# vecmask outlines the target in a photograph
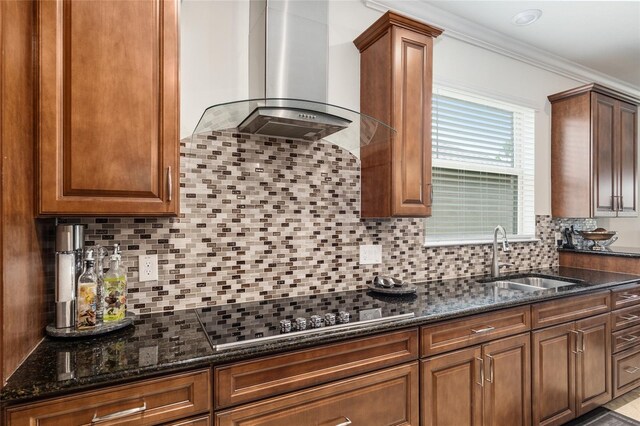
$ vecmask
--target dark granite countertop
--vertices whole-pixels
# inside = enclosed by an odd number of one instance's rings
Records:
[[[640,248],[636,247],[626,247],[610,246],[603,250],[579,249],[577,248],[573,249],[559,248],[558,251],[565,252],[569,252],[590,254],[594,254],[610,256],[625,257],[636,258],[640,258]]]
[[[416,295],[399,297],[378,295],[366,290],[360,290],[219,306],[201,309],[141,315],[135,318],[133,326],[106,336],[80,340],[45,339],[10,378],[0,395],[3,404],[14,403],[81,390],[99,388],[166,373],[207,366],[366,335],[545,300],[640,281],[640,276],[572,268],[561,267],[551,270],[529,271],[534,273],[580,281],[579,285],[533,292],[496,289],[492,283],[477,277],[419,283]],[[414,317],[385,323],[377,323],[354,329],[336,329],[322,335],[289,333],[283,339],[263,341],[251,346],[223,348],[220,344],[262,336],[279,328],[279,321],[320,312],[334,312],[345,310],[355,315],[363,309],[379,308],[385,317],[412,313]]]

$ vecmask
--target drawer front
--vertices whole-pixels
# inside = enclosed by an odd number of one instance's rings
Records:
[[[421,356],[428,356],[466,347],[498,338],[520,333],[530,330],[531,326],[529,306],[525,306],[491,313],[478,315],[473,317],[450,321],[431,326],[426,326],[421,329]]]
[[[614,383],[613,390],[613,397],[615,398],[639,386],[640,386],[640,347],[637,347],[617,354],[613,356],[614,373],[613,378]]]
[[[626,328],[622,330],[616,331],[612,333],[612,353],[616,353],[636,346],[636,345],[640,345],[640,324],[632,327]]]
[[[611,291],[612,295],[611,302],[611,306],[612,310],[640,304],[640,284],[632,284],[619,287]]]
[[[200,416],[196,418],[187,419],[183,420],[164,425],[167,426],[211,426],[211,417],[208,415],[204,416]]]
[[[394,367],[329,384],[245,405],[216,414],[216,426],[244,426],[320,425],[333,426],[342,424],[363,425],[419,425],[418,403],[418,363],[416,361],[410,364]]]
[[[222,408],[284,393],[414,360],[418,358],[418,331],[415,329],[385,334],[291,353],[258,359],[215,368],[214,373],[215,393],[215,408]]]
[[[9,426],[30,426],[36,424],[40,426],[76,425],[97,423],[101,425],[152,425],[181,419],[208,412],[211,407],[210,370],[203,370],[198,372],[176,375],[170,377],[139,382],[99,391],[89,392],[8,409],[7,416]]]
[[[610,308],[610,292],[607,290],[601,292],[580,296],[575,296],[534,304],[531,311],[533,328],[536,329],[545,327],[609,312]]]
[[[640,325],[640,306],[633,306],[626,308],[617,310],[611,313],[612,317],[612,326],[613,330],[619,330],[636,325]]]

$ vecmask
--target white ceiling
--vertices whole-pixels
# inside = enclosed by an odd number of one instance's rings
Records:
[[[497,32],[503,35],[622,81],[640,90],[640,0],[629,1],[489,1],[475,0],[477,1],[424,1],[430,5]],[[511,21],[514,15],[526,9],[540,9],[543,13],[539,21],[527,26],[516,26]]]

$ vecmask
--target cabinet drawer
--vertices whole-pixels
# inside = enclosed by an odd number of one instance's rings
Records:
[[[426,326],[421,329],[421,356],[427,356],[465,347],[530,330],[531,326],[530,317],[530,311],[528,306],[524,306],[491,313],[478,315],[473,317],[450,321],[431,326]]]
[[[211,417],[208,415],[204,416],[201,416],[184,420],[180,420],[166,425],[165,426],[211,426]]]
[[[613,397],[615,398],[625,393],[630,390],[640,386],[640,347],[636,347],[614,355],[613,360],[614,369],[613,378],[614,383],[613,390]]]
[[[631,284],[633,285],[628,285],[617,288],[611,291],[611,306],[612,310],[640,304],[640,284]]]
[[[237,426],[324,425],[331,426],[343,424],[364,425],[419,425],[418,404],[418,361],[411,363],[317,387],[245,405],[216,414],[216,426]]]
[[[532,327],[536,329],[574,320],[604,313],[609,311],[610,299],[610,292],[607,290],[601,292],[580,296],[569,297],[536,304],[532,305]]]
[[[30,426],[36,424],[42,426],[92,424],[98,422],[102,425],[152,425],[181,419],[208,412],[211,404],[210,370],[197,371],[199,372],[176,375],[160,379],[148,380],[99,391],[89,392],[8,409],[7,416],[9,426]]]
[[[214,373],[215,393],[215,408],[221,408],[272,396],[339,379],[414,360],[418,358],[418,331],[414,329],[371,337],[285,354],[215,368]]]
[[[612,317],[612,330],[618,330],[623,329],[631,326],[640,325],[640,306],[633,306],[626,308],[617,310],[611,313]]]
[[[632,327],[627,328],[612,333],[612,353],[620,352],[620,351],[628,349],[640,344],[640,324]]]

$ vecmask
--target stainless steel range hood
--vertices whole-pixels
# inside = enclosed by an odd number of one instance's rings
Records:
[[[328,31],[328,12],[329,2],[312,0],[252,0],[250,4],[249,59],[249,94],[251,99],[215,105],[206,109],[193,134],[227,130],[310,142],[324,139],[342,147],[359,157],[359,148],[375,139],[388,138],[394,133],[392,129],[377,120],[354,111],[327,103],[327,83],[329,50]]]

